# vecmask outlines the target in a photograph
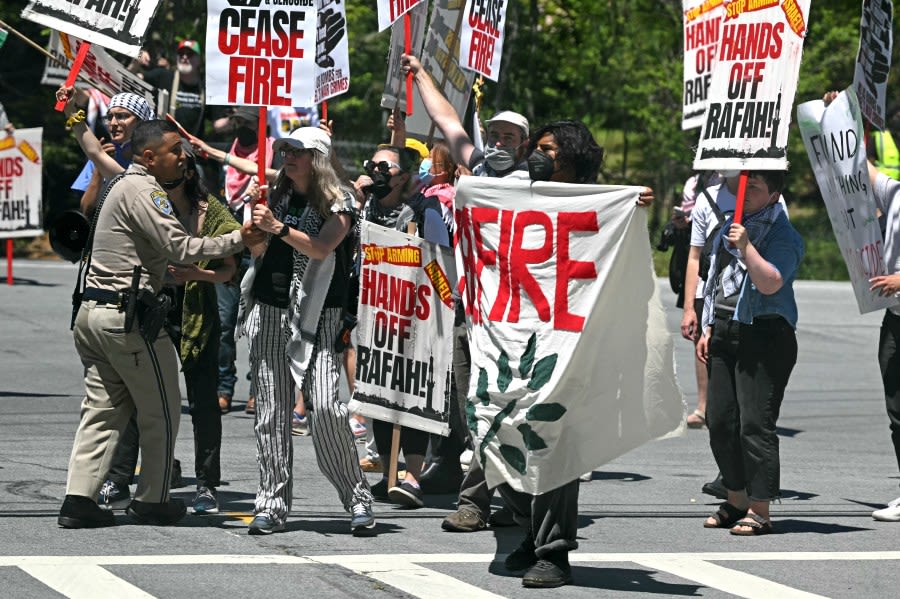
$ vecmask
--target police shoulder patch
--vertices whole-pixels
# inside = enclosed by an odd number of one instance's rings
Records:
[[[153,191],[151,194],[151,198],[160,212],[167,215],[173,215],[174,213],[173,207],[166,193],[161,191]]]

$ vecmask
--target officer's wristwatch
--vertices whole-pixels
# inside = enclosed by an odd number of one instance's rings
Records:
[[[282,238],[288,235],[290,228],[290,227],[287,223],[283,223],[283,225],[281,229],[276,233],[276,237],[281,238]]]

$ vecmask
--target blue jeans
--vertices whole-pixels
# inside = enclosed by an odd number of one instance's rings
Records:
[[[239,286],[233,284],[217,283],[216,288],[219,318],[221,323],[220,340],[218,354],[218,394],[232,397],[237,379],[235,331],[237,320],[240,291]]]

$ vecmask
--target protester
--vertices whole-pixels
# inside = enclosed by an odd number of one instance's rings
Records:
[[[147,71],[144,75],[144,79],[156,88],[169,92],[169,104],[166,109],[189,134],[200,137],[204,137],[204,125],[206,120],[212,120],[213,116],[207,110],[204,85],[203,56],[199,42],[187,39],[180,42],[177,47],[176,69],[173,71],[168,68],[160,67]]]
[[[15,128],[8,118],[4,107],[2,103],[0,103],[0,129],[3,129],[7,135],[11,135],[15,132]]]
[[[283,531],[292,500],[292,450],[291,427],[296,385],[309,405],[310,431],[320,469],[336,488],[344,509],[351,513],[351,531],[356,534],[374,526],[369,485],[358,464],[354,440],[349,427],[347,406],[339,400],[340,360],[333,347],[339,331],[350,262],[354,214],[352,194],[343,190],[329,160],[331,138],[319,128],[300,128],[272,146],[284,160],[267,204],[257,203],[253,209],[253,224],[269,234],[267,246],[253,254],[255,258],[241,283],[242,295],[238,326],[249,338],[252,375],[257,397],[255,422],[260,480],[249,534],[266,534]]]
[[[771,533],[770,502],[780,496],[780,457],[776,425],[786,386],[797,357],[796,327],[797,309],[793,291],[793,282],[804,253],[803,241],[791,225],[778,201],[784,182],[784,171],[751,171],[747,180],[743,221],[738,224],[729,216],[716,236],[708,278],[704,286],[702,324],[704,332],[697,344],[697,356],[710,367],[707,415],[711,447],[727,491],[727,500],[703,525],[708,528],[729,528],[732,535],[759,535]]]
[[[177,359],[172,344],[158,325],[168,305],[158,297],[168,261],[183,263],[232,255],[244,245],[262,242],[263,236],[247,227],[216,238],[194,238],[184,231],[160,182],[178,181],[184,174],[184,160],[177,130],[166,121],[149,121],[139,124],[132,135],[134,161],[124,174],[109,186],[94,229],[93,248],[86,264],[85,288],[74,324],[75,344],[85,368],[86,394],[70,460],[66,495],[58,519],[60,526],[72,529],[115,525],[113,514],[98,507],[94,500],[109,468],[114,443],[132,415],[136,413],[144,459],[137,491],[127,513],[142,523],[173,524],[186,514],[183,502],[169,498],[169,483],[181,401],[177,378]],[[107,333],[111,330],[123,331],[115,336]],[[140,277],[133,286],[133,273]]]

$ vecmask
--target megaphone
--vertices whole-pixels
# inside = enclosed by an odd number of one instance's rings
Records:
[[[49,229],[49,238],[51,246],[55,253],[65,260],[75,263],[80,260],[87,241],[90,229],[90,224],[86,217],[78,210],[71,209],[63,212],[56,217]]]

